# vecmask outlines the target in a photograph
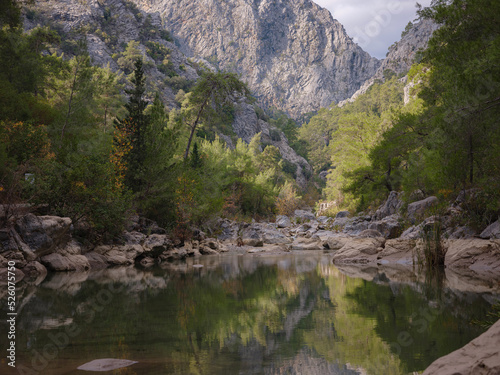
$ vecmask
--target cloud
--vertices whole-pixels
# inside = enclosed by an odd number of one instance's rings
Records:
[[[384,58],[389,46],[400,39],[402,33],[409,21],[413,21],[416,17],[416,0],[312,0],[319,5],[329,10],[332,14],[333,18],[337,19],[345,28],[348,34],[366,51],[378,58]],[[431,0],[419,0],[418,2],[424,6],[430,6]]]

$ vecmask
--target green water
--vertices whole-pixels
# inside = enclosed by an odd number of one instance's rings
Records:
[[[390,281],[386,274],[373,269],[360,275],[373,281],[347,276],[331,263],[331,254],[318,251],[277,256],[253,256],[243,255],[209,256],[147,270],[132,268],[118,268],[83,274],[52,274],[39,285],[18,285],[18,304],[15,371],[7,366],[5,357],[1,359],[1,374],[86,374],[75,368],[89,361],[100,358],[121,358],[139,361],[134,366],[108,373],[123,374],[404,374],[425,369],[433,360],[462,346],[483,332],[484,328],[470,321],[484,319],[498,295],[494,293],[478,294],[450,289],[445,279],[433,284],[412,280]],[[1,317],[6,316],[6,296],[1,299]],[[6,331],[2,324],[2,353],[6,345]],[[193,267],[194,263],[204,264],[202,268]]]

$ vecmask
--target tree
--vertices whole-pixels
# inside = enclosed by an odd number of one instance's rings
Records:
[[[149,122],[149,116],[144,113],[148,103],[144,98],[145,90],[145,78],[141,59],[137,59],[135,63],[135,69],[131,81],[134,87],[130,90],[126,90],[126,93],[130,95],[129,100],[125,107],[127,110],[127,116],[123,119],[115,121],[115,126],[120,130],[128,129],[130,139],[131,149],[126,158],[127,165],[126,184],[135,192],[140,191],[143,187],[144,181],[142,177],[146,152],[145,132]]]
[[[225,107],[239,96],[247,97],[250,93],[245,83],[241,82],[234,73],[204,71],[189,96],[188,108],[189,114],[189,124],[190,132],[186,148],[184,154],[184,160],[188,159],[191,144],[199,123],[209,124],[219,118]]]
[[[434,32],[424,56],[423,62],[431,67],[429,82],[422,93],[426,108],[426,115],[445,136],[439,144],[444,174],[450,181],[463,186],[472,185],[478,180],[491,177],[500,172],[498,165],[494,162],[500,133],[498,125],[498,118],[500,114],[500,67],[492,61],[498,61],[500,54],[500,32],[496,15],[500,12],[500,4],[494,1],[482,0],[469,1],[461,0],[446,1],[436,0],[430,8],[420,9],[419,13],[421,17],[430,18],[443,26]]]

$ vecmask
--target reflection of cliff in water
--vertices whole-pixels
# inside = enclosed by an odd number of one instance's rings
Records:
[[[441,300],[434,295],[429,299],[423,284],[413,275],[386,270],[358,270],[357,278],[348,277],[332,264],[330,253],[309,252],[275,256],[252,257],[240,255],[193,259],[180,263],[166,263],[154,269],[116,268],[81,274],[53,274],[39,286],[19,284],[18,353],[20,363],[31,363],[35,351],[41,353],[54,336],[75,328],[79,333],[71,338],[58,356],[48,361],[48,373],[63,374],[83,363],[97,358],[110,357],[138,360],[139,364],[130,367],[138,374],[196,373],[201,374],[240,373],[245,374],[396,374],[421,370],[438,356],[450,352],[481,333],[482,329],[469,323],[472,318],[481,319],[498,295],[491,293],[482,295],[444,288]],[[407,332],[412,341],[410,345],[401,345],[401,332]],[[425,329],[422,323],[429,314]]]

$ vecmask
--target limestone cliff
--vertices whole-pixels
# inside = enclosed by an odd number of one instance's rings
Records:
[[[348,98],[368,79],[373,76],[381,62],[372,57],[351,40],[340,23],[327,11],[309,0],[183,0],[176,1],[162,0],[133,0],[138,7],[148,13],[160,16],[165,26],[179,42],[181,49],[187,56],[204,58],[220,68],[239,73],[252,89],[262,105],[283,110],[296,119],[302,114],[330,105],[332,101],[339,101]]]
[[[425,19],[408,26],[406,31],[402,35],[400,40],[389,47],[386,58],[381,63],[375,74],[362,85],[359,90],[354,93],[349,99],[339,102],[339,107],[348,102],[353,102],[359,96],[365,93],[376,80],[384,80],[387,73],[392,74],[406,74],[418,56],[419,51],[423,51],[427,46],[427,44],[432,34],[438,27],[433,21]]]

